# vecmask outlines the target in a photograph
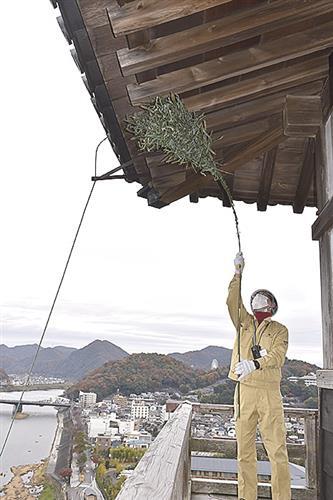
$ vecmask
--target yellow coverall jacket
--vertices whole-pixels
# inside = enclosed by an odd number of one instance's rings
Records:
[[[271,464],[272,476],[271,480],[273,500],[291,500],[290,477],[286,444],[286,434],[281,393],[280,394],[281,367],[283,366],[288,345],[288,331],[285,326],[268,318],[259,325],[253,315],[249,314],[241,300],[240,325],[240,347],[241,359],[248,360],[254,359],[250,348],[254,345],[254,335],[256,331],[256,343],[267,351],[267,355],[259,359],[260,368],[254,371],[239,383],[235,391],[235,406],[239,415],[236,421],[236,428],[238,457],[238,499],[257,500],[257,479],[256,433],[258,423],[261,436]],[[230,316],[236,328],[238,323],[238,308],[240,277],[236,273],[230,284],[227,302]],[[238,360],[238,339],[236,338],[232,355],[229,377],[234,380],[239,380],[234,370]],[[238,411],[238,389],[240,393],[240,408]]]

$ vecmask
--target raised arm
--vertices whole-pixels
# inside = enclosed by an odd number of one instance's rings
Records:
[[[239,301],[240,299],[240,319],[241,323],[251,320],[251,316],[246,309],[243,304],[242,299],[240,295],[240,274],[236,273],[235,274],[229,285],[227,301],[228,310],[232,321],[236,329],[238,325],[239,312],[238,314]]]

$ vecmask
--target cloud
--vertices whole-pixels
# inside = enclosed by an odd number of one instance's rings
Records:
[[[217,314],[213,315],[195,314],[177,312],[173,313],[128,310],[121,308],[111,311],[104,305],[79,305],[72,307],[68,305],[61,307],[50,324],[44,344],[46,346],[62,345],[78,347],[82,347],[97,338],[101,338],[113,342],[129,352],[137,352],[141,351],[165,353],[200,349],[209,345],[217,345],[232,348],[235,334],[229,318]],[[15,308],[10,308],[12,319],[6,322],[6,329],[3,335],[3,342],[12,345],[19,343],[34,343],[38,341],[43,325],[42,318],[45,314],[45,309],[31,306],[26,309],[20,307],[15,314]],[[300,318],[294,317],[289,326],[290,338],[289,357],[308,360],[322,365],[321,338],[320,331],[315,320],[300,323]]]

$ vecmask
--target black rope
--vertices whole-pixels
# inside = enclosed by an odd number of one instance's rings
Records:
[[[18,403],[14,412],[13,413],[7,433],[0,452],[0,457],[2,456],[10,436],[16,416],[23,399],[23,397],[29,384],[33,370],[45,336],[53,311],[62,286],[69,264],[84,218],[96,184],[96,180],[92,186],[87,199],[74,237],[66,262],[59,284],[57,289],[45,324],[39,341],[38,346],[31,365]],[[97,146],[95,152],[95,160],[94,164],[95,174],[97,169],[97,159],[99,147],[107,138],[106,136]]]

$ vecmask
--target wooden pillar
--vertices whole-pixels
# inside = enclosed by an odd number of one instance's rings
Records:
[[[323,369],[317,373],[320,401],[319,450],[320,486],[320,500],[328,500],[332,499],[333,483],[333,223],[332,210],[333,188],[333,123],[332,115],[321,129],[317,139],[315,156],[316,164],[316,173],[318,217],[312,228],[313,238],[319,240],[321,288],[322,322],[323,350]]]
[[[313,414],[305,417],[304,420],[305,440],[306,446],[306,463],[305,467],[306,475],[306,484],[307,488],[312,489],[317,492],[318,486],[318,481],[317,454],[317,438],[318,428],[317,430],[318,422],[317,415]]]

